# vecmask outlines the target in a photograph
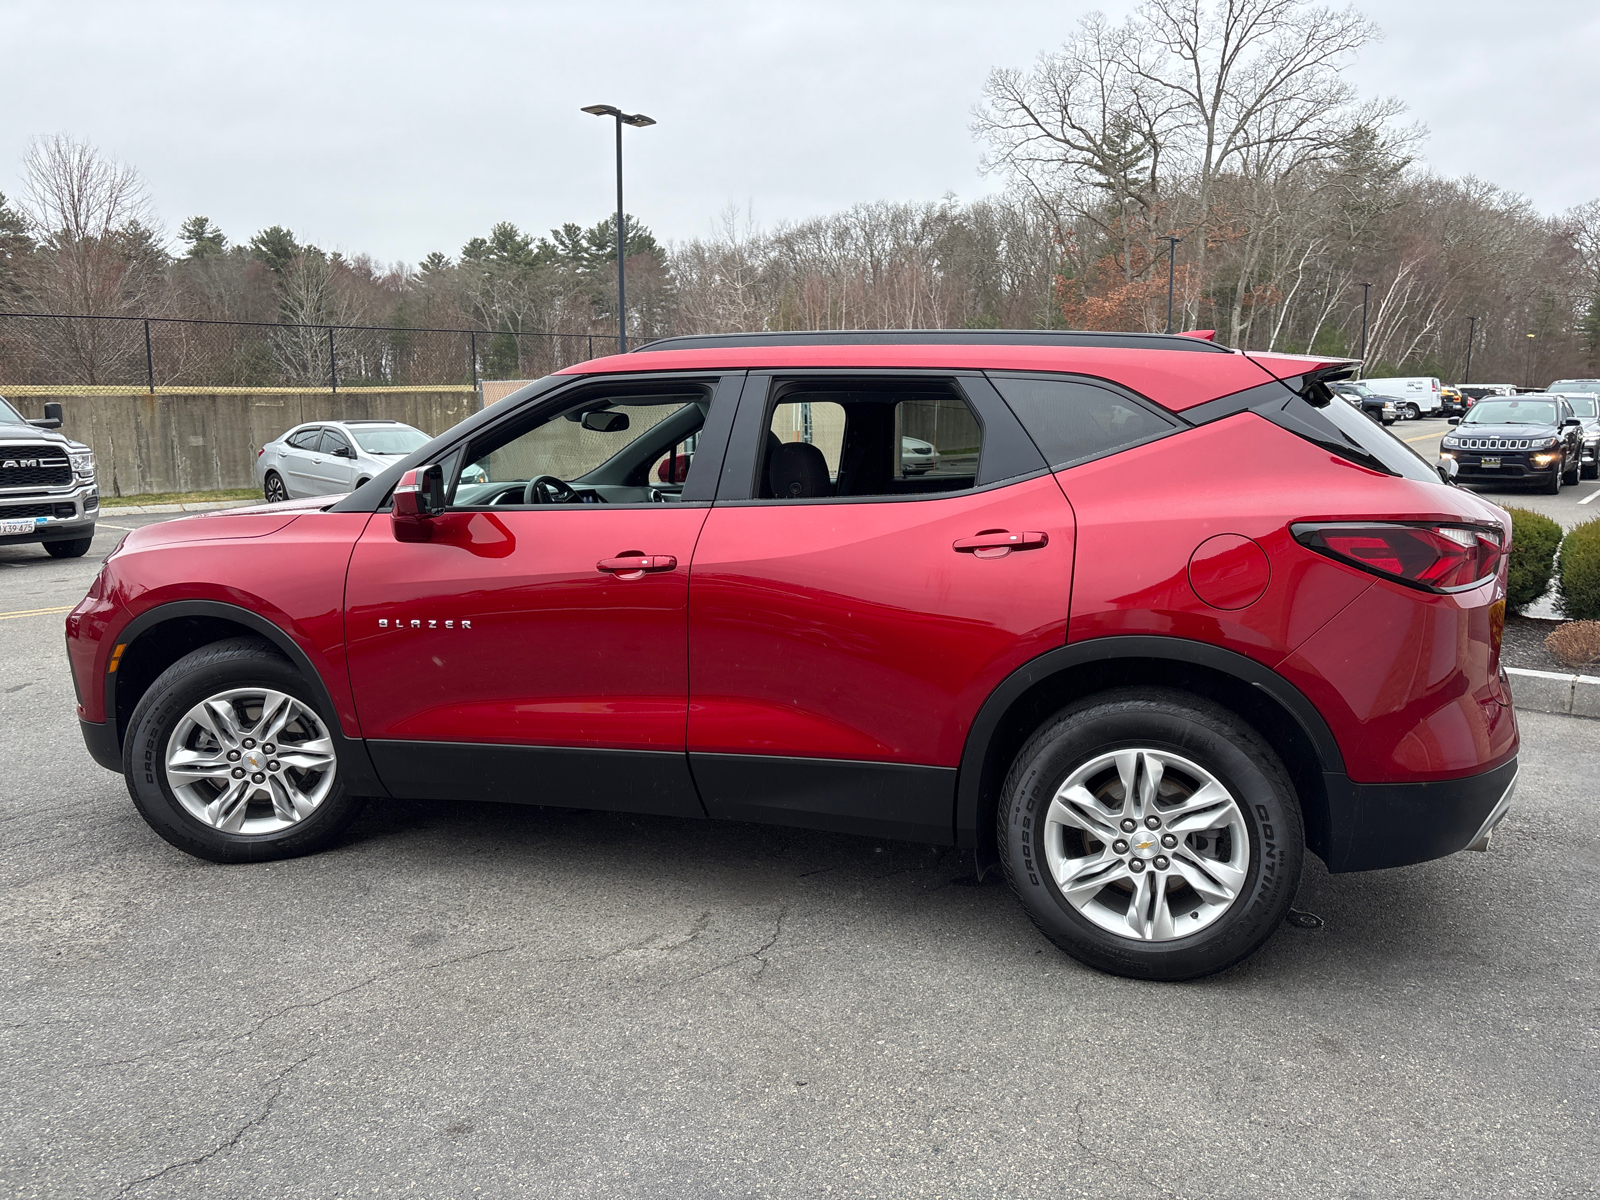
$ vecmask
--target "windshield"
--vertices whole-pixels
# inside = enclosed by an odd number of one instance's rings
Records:
[[[427,444],[430,439],[424,433],[409,427],[361,428],[346,426],[362,450],[370,454],[387,455],[404,455],[409,454]]]
[[[1578,393],[1586,393],[1600,395],[1600,380],[1558,380],[1547,389],[1547,391],[1567,394]]]
[[[0,396],[0,424],[12,423],[25,424],[25,419],[8,405],[4,398]]]
[[[1569,394],[1568,401],[1577,416],[1583,418],[1593,418],[1600,415],[1600,396],[1573,396]]]
[[[1479,400],[1462,423],[1551,426],[1555,424],[1556,408],[1554,401],[1519,399]]]

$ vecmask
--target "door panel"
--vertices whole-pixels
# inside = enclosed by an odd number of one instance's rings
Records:
[[[431,541],[399,543],[387,516],[373,520],[351,559],[346,608],[351,680],[366,738],[682,751],[685,737],[688,565],[708,508],[664,504],[647,507],[556,505],[520,510],[445,513],[433,520]],[[615,572],[596,569],[599,560],[631,554],[678,560],[672,569]]]
[[[851,759],[951,767],[958,765],[967,728],[989,691],[1016,666],[1065,642],[1073,553],[1072,513],[1054,479],[1047,475],[998,488],[913,501],[720,505],[710,513],[695,553],[689,630],[691,660],[688,741],[691,752]],[[1024,549],[957,550],[954,543],[996,530],[1048,535]]]

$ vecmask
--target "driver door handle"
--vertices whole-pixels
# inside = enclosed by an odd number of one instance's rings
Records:
[[[674,570],[677,565],[677,557],[669,555],[649,555],[636,554],[603,559],[597,563],[597,570],[623,577],[636,577],[648,572],[662,572]]]

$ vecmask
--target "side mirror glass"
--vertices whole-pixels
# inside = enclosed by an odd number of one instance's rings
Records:
[[[630,419],[627,413],[605,410],[594,410],[583,414],[581,420],[582,427],[593,432],[610,433],[625,431],[629,428]]]

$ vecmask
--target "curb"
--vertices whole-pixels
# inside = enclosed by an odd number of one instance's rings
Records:
[[[1600,718],[1600,677],[1512,668],[1505,668],[1511,684],[1515,707],[1519,709],[1593,718]]]
[[[184,504],[130,505],[108,505],[102,504],[99,510],[100,515],[139,515],[189,513],[197,513],[262,504],[261,499],[245,499]]]

